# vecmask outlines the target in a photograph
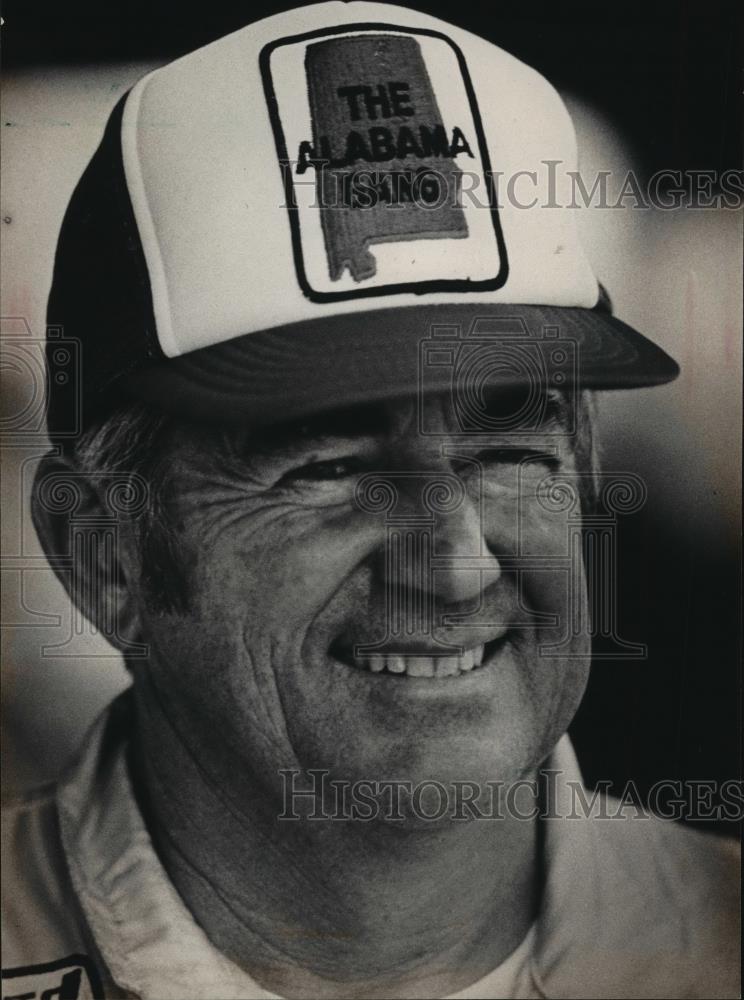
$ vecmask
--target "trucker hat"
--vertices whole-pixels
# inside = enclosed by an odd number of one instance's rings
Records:
[[[66,427],[69,408],[82,399],[83,424],[126,395],[193,418],[268,423],[350,403],[464,385],[477,396],[490,382],[618,388],[666,383],[678,374],[677,364],[651,341],[616,318],[579,242],[570,182],[578,164],[574,128],[560,96],[541,75],[490,42],[426,14],[384,3],[328,2],[288,10],[248,26],[143,77],[118,104],[68,206],[60,234],[48,307],[49,428]],[[77,378],[59,377],[59,333],[80,347]],[[509,179],[528,178],[532,198],[502,196]]]

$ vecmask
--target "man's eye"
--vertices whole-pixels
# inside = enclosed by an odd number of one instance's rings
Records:
[[[496,449],[489,449],[478,454],[479,461],[486,465],[520,465],[524,463],[541,463],[552,468],[560,464],[559,459],[556,455],[526,448],[498,448]]]
[[[356,475],[363,471],[364,463],[361,459],[353,457],[347,457],[340,459],[336,459],[313,462],[291,470],[281,477],[279,483],[288,483],[299,480],[310,481],[338,481]]]

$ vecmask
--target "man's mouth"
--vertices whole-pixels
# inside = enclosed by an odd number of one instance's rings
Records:
[[[332,655],[348,665],[370,673],[389,675],[396,677],[434,678],[451,678],[470,673],[487,665],[493,656],[505,644],[508,632],[504,632],[490,641],[466,649],[458,655],[448,654],[431,648],[423,649],[409,649],[405,652],[389,653],[370,653],[341,650],[337,647],[331,648]]]

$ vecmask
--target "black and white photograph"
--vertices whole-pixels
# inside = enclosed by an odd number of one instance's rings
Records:
[[[6,0],[1,9],[0,342],[2,481],[2,1000],[526,1000],[530,998],[736,998],[741,996],[742,670],[742,279],[743,275],[742,14],[736,3],[476,4],[359,1],[211,3]]]

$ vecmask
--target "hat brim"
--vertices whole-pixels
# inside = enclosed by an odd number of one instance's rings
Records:
[[[422,391],[448,391],[468,377],[482,386],[484,378],[508,387],[544,380],[546,388],[578,387],[599,390],[653,386],[671,381],[680,373],[678,364],[653,342],[602,309],[528,305],[494,305],[451,303],[349,313],[253,333],[150,366],[124,378],[124,391],[169,412],[202,421],[243,422],[260,426],[362,403],[409,396]]]

